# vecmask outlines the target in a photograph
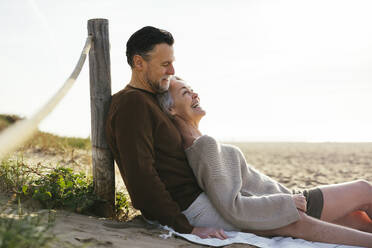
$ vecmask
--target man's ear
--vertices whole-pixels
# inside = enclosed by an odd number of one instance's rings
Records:
[[[133,62],[134,68],[139,70],[143,70],[144,64],[145,62],[142,56],[138,55],[134,55],[133,58]]]

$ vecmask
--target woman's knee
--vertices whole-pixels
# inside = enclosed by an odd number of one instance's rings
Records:
[[[353,190],[354,193],[355,191],[354,198],[357,197],[359,198],[354,200],[363,202],[363,204],[368,204],[372,203],[372,185],[367,181],[363,179],[361,179],[352,182]]]
[[[355,183],[360,191],[365,192],[372,195],[372,185],[367,181],[363,179],[361,179],[356,181],[355,182]]]

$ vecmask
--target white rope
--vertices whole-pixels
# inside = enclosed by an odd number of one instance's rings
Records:
[[[78,62],[69,78],[65,82],[64,84],[56,94],[35,114],[31,118],[22,120],[17,122],[13,125],[3,131],[0,135],[0,161],[5,158],[6,155],[14,151],[32,137],[35,133],[39,124],[56,106],[60,102],[70,89],[76,80],[80,73],[85,61],[91,46],[92,38],[91,36],[88,36],[84,47]]]

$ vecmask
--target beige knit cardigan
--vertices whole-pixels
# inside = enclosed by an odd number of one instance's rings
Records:
[[[291,195],[291,191],[279,183],[268,177],[247,164],[242,153],[237,147],[218,143],[215,139],[207,135],[203,135],[196,140],[191,147],[186,149],[186,155],[196,177],[199,185],[205,192],[216,209],[225,219],[233,225],[243,230],[268,230],[278,228],[299,220],[299,215]]]

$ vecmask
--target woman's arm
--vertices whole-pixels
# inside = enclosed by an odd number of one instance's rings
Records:
[[[269,230],[287,225],[299,219],[299,214],[295,203],[291,194],[284,190],[281,192],[281,185],[276,186],[274,181],[255,170],[250,170],[245,163],[244,157],[242,157],[238,149],[230,146],[221,146],[216,140],[211,137],[205,135],[197,139],[192,146],[185,150],[189,163],[193,170],[198,182],[220,214],[228,221],[232,224],[242,229],[259,230]],[[240,193],[244,182],[245,194]]]
[[[235,148],[226,146],[221,147],[219,143],[211,137],[202,135],[198,129],[184,121],[181,117],[175,115],[174,122],[181,134],[189,163],[198,181],[199,185],[206,193],[215,207],[223,217],[234,225],[242,229],[257,229],[261,230],[277,228],[291,223],[299,219],[297,208],[302,211],[306,211],[306,201],[303,196],[287,194],[290,191],[278,183],[252,168],[248,168],[243,155],[240,151]]]

